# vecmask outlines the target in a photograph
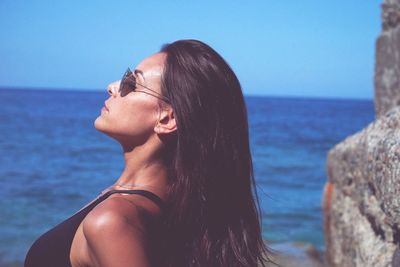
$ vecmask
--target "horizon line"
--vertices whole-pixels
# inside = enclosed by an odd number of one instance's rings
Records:
[[[325,100],[323,99],[332,100],[347,100],[374,101],[374,97],[370,98],[371,97],[357,97],[335,96],[301,95],[283,95],[252,93],[242,93],[246,97],[257,97],[280,98],[285,98],[308,99],[313,99],[318,100],[316,99]],[[47,87],[25,86],[8,86],[0,85],[0,90],[10,89],[13,90],[27,90],[38,91],[42,90],[47,91],[64,91],[71,92],[69,91],[80,92],[90,92],[97,93],[106,91],[105,89],[87,88],[79,88],[57,87]]]

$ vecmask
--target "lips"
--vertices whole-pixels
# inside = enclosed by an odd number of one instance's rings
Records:
[[[103,110],[107,111],[108,113],[109,110],[105,103],[104,104],[104,105],[102,109]]]

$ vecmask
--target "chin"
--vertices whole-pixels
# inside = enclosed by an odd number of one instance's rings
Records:
[[[101,132],[106,133],[106,129],[105,125],[106,126],[104,122],[101,117],[100,115],[99,117],[97,117],[93,124],[95,129]]]
[[[114,134],[105,120],[104,121],[100,115],[99,117],[97,117],[93,124],[95,129],[100,132],[112,138],[117,139],[115,136],[115,132]]]

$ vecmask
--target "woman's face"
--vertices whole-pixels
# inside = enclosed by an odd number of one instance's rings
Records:
[[[96,119],[94,123],[95,128],[120,142],[122,144],[130,147],[139,145],[145,143],[154,132],[154,128],[158,120],[159,114],[159,99],[155,97],[153,92],[141,86],[143,85],[156,92],[160,93],[161,76],[166,56],[164,53],[157,53],[143,60],[135,69],[136,82],[142,85],[137,85],[135,88],[141,92],[132,91],[127,94],[122,96],[119,91],[120,81],[116,81],[108,85],[109,98],[105,101],[105,105],[100,114]]]

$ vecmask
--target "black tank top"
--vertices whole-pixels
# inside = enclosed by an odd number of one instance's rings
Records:
[[[164,204],[162,200],[158,196],[151,192],[143,190],[111,190],[102,195],[80,211],[63,222],[59,224],[44,234],[35,241],[29,250],[26,256],[24,266],[27,267],[71,267],[70,256],[70,252],[73,239],[79,226],[88,213],[97,205],[106,199],[111,195],[115,193],[138,194],[150,199],[162,209]]]

